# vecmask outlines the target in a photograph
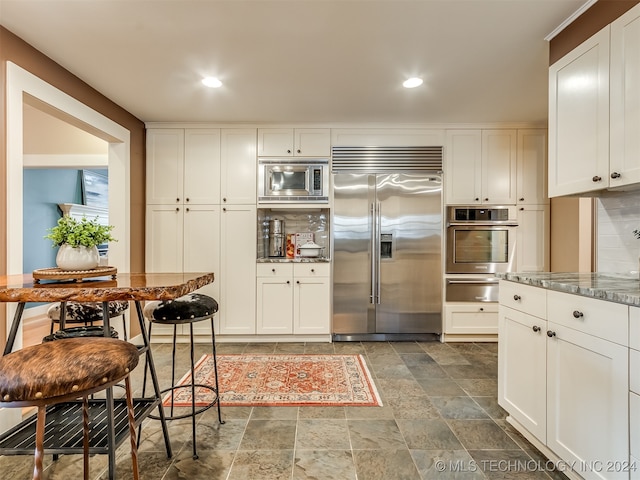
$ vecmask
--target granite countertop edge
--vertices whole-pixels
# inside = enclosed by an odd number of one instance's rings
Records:
[[[290,258],[286,258],[268,257],[266,258],[258,258],[256,263],[329,263],[331,259],[322,257],[308,257]]]
[[[496,277],[501,279],[551,290],[634,306],[640,306],[640,281],[637,273],[560,273],[538,272],[510,272],[508,273],[497,273]]]

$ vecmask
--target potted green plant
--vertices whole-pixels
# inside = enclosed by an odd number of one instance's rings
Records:
[[[44,237],[53,241],[53,247],[60,247],[55,260],[57,265],[61,270],[87,270],[97,267],[99,263],[99,254],[96,246],[116,240],[111,236],[113,225],[101,225],[96,219],[90,220],[84,217],[80,220],[70,216],[63,216],[58,221],[56,226],[48,229],[49,234]]]

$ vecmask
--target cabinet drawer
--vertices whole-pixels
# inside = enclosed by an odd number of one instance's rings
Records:
[[[450,334],[498,334],[498,305],[495,303],[466,303],[464,304],[445,304],[444,308],[445,318],[445,333]]]
[[[630,454],[634,457],[640,459],[640,395],[634,393],[630,393],[629,401],[630,413]],[[640,469],[640,465],[636,464],[636,468]]]
[[[547,296],[548,308],[547,320],[624,346],[628,346],[628,306],[581,296],[553,291],[549,291]]]
[[[294,275],[297,277],[311,277],[315,276],[322,277],[328,277],[330,274],[330,264],[326,263],[299,263],[293,265],[294,269]]]
[[[257,277],[292,277],[293,273],[293,264],[275,263],[258,263],[257,266]]]
[[[640,395],[640,351],[630,349],[629,352],[629,384],[630,390]]]
[[[541,318],[546,318],[547,310],[547,292],[545,289],[508,281],[500,281],[499,290],[499,303],[510,308]]]
[[[640,308],[636,307],[629,307],[629,347],[640,351]]]

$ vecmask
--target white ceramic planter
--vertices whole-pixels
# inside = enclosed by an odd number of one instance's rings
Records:
[[[92,247],[87,247],[81,246],[77,247],[73,247],[67,244],[63,244],[59,248],[56,258],[57,267],[63,270],[72,271],[93,269],[99,265],[99,254],[96,246]]]

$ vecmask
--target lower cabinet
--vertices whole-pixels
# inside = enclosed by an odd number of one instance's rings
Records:
[[[629,347],[622,342],[619,332],[628,332],[628,307],[619,304],[541,289],[536,287],[500,281],[498,384],[498,403],[506,410],[518,429],[529,438],[533,437],[566,465],[572,465],[570,477],[577,478],[576,474],[585,479],[629,479],[630,469],[629,434]],[[540,298],[540,292],[546,294],[541,301],[527,304],[525,299]],[[514,297],[517,301],[506,305]]]
[[[257,322],[256,333],[260,334],[301,335],[330,334],[330,289],[329,276],[330,268],[329,264],[313,263],[263,263],[257,265]]]
[[[498,378],[498,393],[499,403],[515,419],[538,439],[544,443],[546,439],[547,405],[546,388],[546,320],[500,305],[499,309]]]
[[[628,348],[549,321],[547,349],[547,446],[567,463],[576,462],[580,466],[580,474],[586,479],[629,479],[629,473],[623,466],[628,464],[629,458],[628,373]]]
[[[454,303],[448,302],[444,304],[444,330],[445,336],[454,341],[456,335],[467,336],[472,340],[474,336],[483,335],[491,335],[495,336],[498,332],[498,307],[497,303],[475,302]]]

